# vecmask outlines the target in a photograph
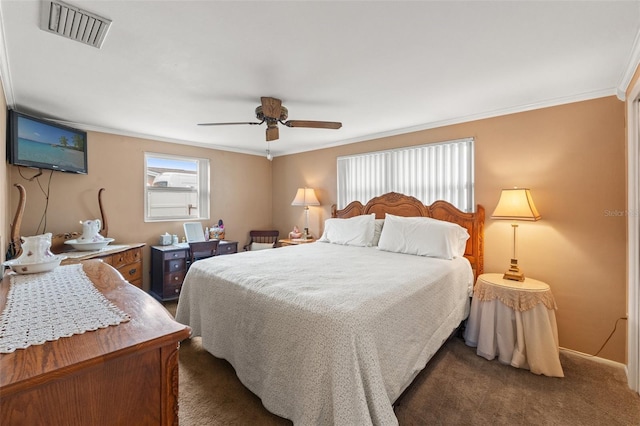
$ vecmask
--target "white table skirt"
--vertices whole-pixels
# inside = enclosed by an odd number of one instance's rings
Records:
[[[565,377],[559,359],[559,348],[556,319],[554,310],[548,308],[542,303],[537,304],[532,308],[521,312],[507,306],[498,300],[479,301],[474,297],[465,333],[465,341],[468,346],[477,347],[477,354],[489,360],[493,359],[497,356],[500,362],[514,367],[528,369],[533,373],[556,377]]]

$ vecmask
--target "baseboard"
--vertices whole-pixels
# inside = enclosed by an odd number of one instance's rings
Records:
[[[626,375],[627,369],[627,365],[623,363],[618,362],[603,358],[591,355],[571,349],[560,347],[560,351],[569,353],[604,364],[606,364],[614,367],[623,369]]]

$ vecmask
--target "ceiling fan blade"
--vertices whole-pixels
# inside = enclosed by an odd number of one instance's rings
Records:
[[[228,125],[259,125],[263,123],[261,122],[222,122],[218,123],[198,123],[199,126],[209,126]]]
[[[272,126],[274,127],[268,127],[266,130],[266,141],[271,141],[279,139],[279,131],[278,127]]]
[[[341,122],[314,121],[304,120],[289,120],[281,124],[283,124],[288,127],[302,127],[311,128],[334,129],[339,129],[343,126]]]
[[[278,119],[281,114],[282,101],[280,99],[269,97],[261,97],[261,101],[263,113],[265,117],[273,118]]]

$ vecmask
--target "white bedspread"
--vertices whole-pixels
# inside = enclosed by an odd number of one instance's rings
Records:
[[[375,249],[318,243],[209,258],[193,263],[184,281],[177,310],[177,320],[192,327],[192,336],[202,336],[202,344],[211,354],[230,361],[242,383],[259,396],[267,409],[300,425],[379,425],[398,424],[391,406],[451,333],[468,314],[473,282],[471,267],[466,259],[443,260],[380,251]]]

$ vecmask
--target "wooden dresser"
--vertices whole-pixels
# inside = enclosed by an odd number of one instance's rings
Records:
[[[146,245],[143,243],[134,243],[132,244],[127,244],[108,246],[104,250],[93,252],[81,252],[71,251],[61,252],[69,257],[62,262],[63,265],[80,262],[90,259],[100,259],[104,262],[112,266],[121,273],[126,280],[137,287],[142,288],[143,284],[142,275],[143,266],[142,261],[142,248]]]
[[[173,425],[178,423],[178,343],[190,336],[190,327],[175,322],[163,306],[142,290],[124,281],[114,268],[101,261],[89,260],[83,262],[83,269],[99,291],[108,299],[131,317],[131,321],[18,350],[9,354],[0,354],[0,425]],[[0,312],[4,309],[9,287],[9,279],[6,275],[0,286]]]

